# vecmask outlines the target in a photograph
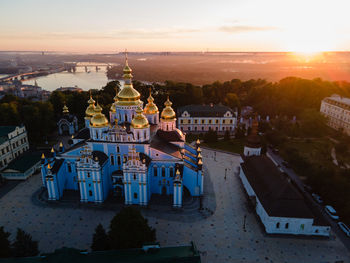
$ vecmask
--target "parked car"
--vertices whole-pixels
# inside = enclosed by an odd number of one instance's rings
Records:
[[[346,224],[342,222],[338,222],[338,225],[347,236],[350,237],[350,229]]]
[[[322,198],[318,195],[316,193],[312,193],[312,196],[315,201],[320,204],[324,203],[323,202]]]
[[[328,205],[326,207],[325,205],[325,210],[326,212],[332,219],[337,220],[339,219],[339,217],[336,213],[336,211],[332,206]]]

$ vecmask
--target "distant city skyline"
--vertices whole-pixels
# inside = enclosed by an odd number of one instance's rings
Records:
[[[5,0],[1,2],[0,31],[0,50],[79,52],[119,52],[127,48],[130,52],[177,51],[286,51],[308,52],[329,51],[348,51],[350,44],[350,25],[347,18],[350,2],[343,0],[325,1],[307,0],[283,1],[271,0],[263,1],[255,0],[245,1],[241,0],[199,1],[162,1],[158,0],[142,1],[115,1],[103,0],[99,1],[85,0],[71,1],[17,0]]]

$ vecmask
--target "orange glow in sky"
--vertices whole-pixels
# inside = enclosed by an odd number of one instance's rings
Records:
[[[348,20],[348,11],[350,7],[350,1],[346,0],[284,0],[248,0],[216,0],[190,0],[166,1],[156,0],[140,1],[78,0],[74,1],[62,0],[58,1],[36,0],[2,0],[1,4],[0,29],[0,50],[70,51],[75,52],[109,52],[122,51],[126,47],[131,51],[280,51],[313,52],[347,50],[350,45],[350,24]]]

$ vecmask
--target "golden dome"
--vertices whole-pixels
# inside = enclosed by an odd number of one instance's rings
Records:
[[[145,107],[144,109],[144,113],[147,114],[155,114],[159,112],[158,109],[158,107],[153,103],[154,99],[151,95],[151,91],[150,94],[147,100],[148,100],[148,102]]]
[[[90,93],[90,99],[88,101],[89,106],[87,108],[85,112],[86,117],[92,117],[95,113],[95,104],[94,106],[95,101],[92,99],[91,92]]]
[[[90,124],[94,127],[104,127],[108,126],[108,121],[104,114],[102,113],[102,109],[98,103],[97,106],[95,108],[95,113],[92,118],[91,117]]]
[[[143,114],[143,112],[141,108],[139,106],[138,109],[136,111],[137,114],[136,115],[132,120],[131,122],[131,126],[135,129],[140,129],[149,127],[149,123],[147,119]]]
[[[112,112],[116,112],[115,105],[114,103],[113,103],[110,108],[111,113]]]
[[[174,111],[171,106],[172,104],[172,103],[169,99],[169,95],[167,99],[167,101],[163,104],[166,106],[163,110],[161,114],[161,118],[164,120],[174,120],[176,117],[176,115]]]
[[[64,104],[63,109],[63,114],[68,114],[69,112],[69,110],[67,106],[65,105],[67,104]]]

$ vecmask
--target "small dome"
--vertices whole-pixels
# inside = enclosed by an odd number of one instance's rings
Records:
[[[147,100],[148,100],[148,102],[145,107],[144,109],[144,113],[147,115],[150,115],[155,114],[159,112],[158,109],[158,107],[153,103],[154,99],[151,95],[151,92],[150,94]]]
[[[136,115],[132,120],[131,122],[131,126],[135,129],[140,129],[149,127],[149,123],[147,119],[142,113],[143,112],[141,108],[139,107],[136,111],[137,114]]]
[[[90,95],[90,99],[88,101],[89,106],[87,108],[85,112],[86,117],[92,117],[95,113],[95,104],[94,106],[95,101],[92,98],[91,93]]]
[[[95,108],[95,113],[92,118],[91,117],[90,124],[94,127],[104,127],[108,126],[108,121],[104,114],[102,113],[102,109],[98,103],[97,106]]]
[[[164,120],[174,120],[176,117],[176,115],[174,111],[171,106],[172,104],[168,97],[166,102],[163,104],[166,106],[163,110],[161,114],[161,118]]]
[[[66,107],[66,103],[63,107],[63,114],[68,114],[69,112],[69,110],[67,106]]]

